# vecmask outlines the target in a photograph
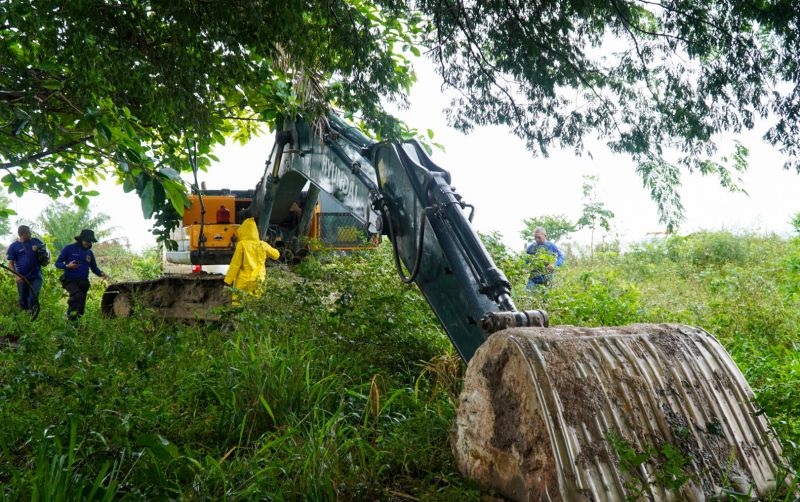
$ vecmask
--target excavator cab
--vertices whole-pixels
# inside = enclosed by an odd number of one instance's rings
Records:
[[[293,194],[286,194],[284,204],[276,205],[262,235],[263,239],[281,251],[283,261],[294,262],[306,255],[312,249],[325,249],[345,251],[372,249],[380,242],[379,236],[369,234],[368,229],[355,218],[332,197],[325,193],[306,189]],[[182,225],[172,232],[171,237],[177,244],[177,249],[165,253],[167,263],[183,265],[227,265],[232,257],[236,243],[236,231],[244,219],[250,216],[248,209],[252,203],[255,190],[239,190],[219,189],[189,195],[190,206],[186,210],[182,219]]]

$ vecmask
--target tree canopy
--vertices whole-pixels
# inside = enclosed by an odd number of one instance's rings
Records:
[[[186,204],[185,189],[177,173],[188,168],[187,145],[196,143],[200,168],[211,165],[213,148],[229,136],[245,141],[254,130],[296,113],[318,115],[331,105],[357,115],[363,126],[382,139],[403,135],[402,126],[382,110],[386,99],[402,103],[415,78],[409,57],[423,52],[436,63],[444,87],[459,91],[449,111],[450,122],[464,132],[483,124],[505,124],[537,154],[566,146],[582,153],[589,138],[601,138],[613,151],[629,153],[636,161],[644,184],[658,204],[663,222],[673,226],[683,215],[677,190],[684,169],[717,175],[724,186],[735,187],[735,172],[746,167],[747,147],[719,145],[720,133],[753,129],[760,118],[770,123],[765,138],[792,159],[786,166],[800,168],[800,124],[799,9],[789,2],[624,1],[430,0],[363,0],[315,1],[233,0],[229,2],[199,2],[192,0],[14,0],[0,3],[0,160],[2,182],[12,194],[34,189],[53,196],[69,196],[84,207],[92,194],[84,186],[110,175],[141,196],[144,216],[155,216],[163,230],[169,227]]]
[[[269,124],[283,114],[300,112],[315,113],[332,101],[344,108],[364,112],[369,128],[391,132],[398,124],[380,110],[380,97],[401,98],[412,82],[411,66],[399,50],[415,30],[413,17],[402,18],[371,3],[271,1],[197,2],[193,0],[117,2],[109,1],[16,0],[0,3],[0,168],[7,172],[1,179],[10,192],[20,195],[28,190],[73,197],[77,205],[89,204],[85,186],[110,174],[141,196],[144,216],[155,216],[161,225],[167,225],[186,205],[185,190],[177,173],[188,168],[188,144],[197,145],[199,167],[207,167],[213,159],[210,152],[229,135],[244,140],[262,124]]]
[[[536,228],[541,227],[545,229],[549,240],[556,242],[560,240],[564,237],[578,230],[578,226],[565,215],[560,214],[556,215],[543,215],[523,219],[523,228],[519,236],[527,243],[533,242],[535,238],[535,232]]]
[[[95,214],[87,208],[76,208],[62,202],[54,202],[45,208],[37,220],[36,227],[40,228],[43,234],[48,235],[48,239],[56,253],[64,247],[75,242],[75,236],[83,229],[92,229],[97,239],[102,240],[111,235],[113,229],[106,227],[111,217],[103,212]]]

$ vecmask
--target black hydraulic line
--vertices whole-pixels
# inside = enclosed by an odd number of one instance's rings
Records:
[[[389,228],[389,235],[393,250],[393,257],[397,272],[402,282],[408,284],[414,282],[421,268],[421,264],[424,246],[424,242],[426,214],[429,208],[425,208],[424,212],[420,215],[419,233],[417,249],[414,265],[408,276],[404,275],[399,257],[399,252],[397,248],[397,243],[392,223],[392,219],[390,215],[385,213]]]
[[[468,208],[470,209],[470,213],[468,219],[469,222],[472,223],[475,211],[475,207],[471,204],[461,203],[462,208]]]
[[[461,202],[451,187],[446,171],[433,164],[420,168],[428,170],[429,176],[425,186],[419,183],[411,171],[411,166],[418,165],[402,148],[396,148],[398,157],[414,189],[420,196],[420,200],[426,199],[430,201],[429,205],[438,209],[439,217],[430,221],[435,230],[438,221],[439,226],[448,225],[450,232],[436,233],[441,245],[450,256],[461,255],[470,274],[477,279],[480,285],[480,292],[486,294],[505,311],[517,311],[510,294],[510,284],[500,269],[496,266],[478,237],[467,222],[460,208],[467,206]],[[451,260],[451,264],[457,272],[466,274],[466,270],[462,271],[458,260]],[[428,166],[440,169],[440,171],[429,171]],[[459,243],[451,242],[451,238]]]
[[[4,269],[15,276],[23,280],[28,286],[33,294],[34,298],[34,305],[31,309],[31,314],[32,320],[36,320],[39,314],[40,310],[40,305],[38,295],[31,284],[26,277],[25,277],[9,267],[0,263],[0,267]]]
[[[438,207],[440,225],[447,225],[452,229],[447,234],[460,243],[457,245],[444,235],[437,235],[441,246],[450,250],[446,253],[451,256],[458,254],[464,257],[463,262],[457,260],[451,263],[457,273],[463,274],[465,278],[469,275],[478,278],[482,293],[486,293],[504,310],[516,312],[516,308],[510,296],[510,284],[500,270],[495,266],[485,249],[475,235],[456,224],[461,207],[470,207],[470,222],[474,212],[474,207],[464,204],[456,198],[449,185],[449,173],[432,163],[422,168],[428,170],[429,176],[427,186],[420,184],[416,177],[410,170],[409,164],[416,164],[401,147],[396,148],[401,166],[405,171],[407,177],[422,203],[432,198],[434,203],[424,209],[419,235],[424,236],[424,217]],[[389,227],[396,267],[401,280],[406,283],[412,282],[419,271],[424,243],[421,238],[417,247],[417,259],[409,277],[404,276],[398,263],[399,259],[395,236],[390,213],[385,206],[382,193],[378,186],[364,174],[358,162],[354,162],[339,144],[330,137],[326,142],[331,151],[344,162],[351,166],[351,171],[370,191],[374,208],[384,214]]]

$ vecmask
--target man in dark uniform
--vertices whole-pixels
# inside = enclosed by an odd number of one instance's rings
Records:
[[[18,240],[10,245],[7,251],[8,268],[20,275],[15,276],[18,293],[18,304],[21,310],[32,310],[38,302],[37,298],[42,286],[42,278],[41,267],[37,255],[37,251],[44,248],[44,244],[37,238],[32,238],[31,229],[26,225],[20,225],[18,229]]]
[[[86,298],[90,285],[88,277],[90,269],[95,275],[108,279],[107,275],[98,268],[95,257],[91,249],[93,243],[97,242],[93,231],[89,229],[84,229],[74,238],[76,242],[63,247],[55,263],[56,268],[64,270],[61,279],[62,287],[69,293],[67,315],[70,320],[76,320],[84,314]]]

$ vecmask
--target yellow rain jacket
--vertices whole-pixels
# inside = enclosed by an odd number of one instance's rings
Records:
[[[258,293],[260,283],[264,281],[266,274],[265,266],[267,258],[277,260],[280,255],[279,251],[260,239],[257,226],[253,218],[248,218],[240,226],[237,231],[238,241],[224,281],[227,284],[244,291],[252,293]]]

